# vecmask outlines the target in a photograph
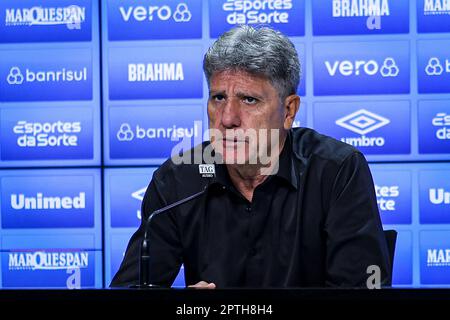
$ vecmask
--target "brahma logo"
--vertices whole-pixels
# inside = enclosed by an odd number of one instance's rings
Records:
[[[389,6],[389,2],[386,0],[369,0],[365,1],[353,0],[332,0],[332,13],[333,17],[359,17],[388,16],[390,15]]]
[[[89,256],[88,252],[79,251],[70,251],[66,252],[62,251],[54,251],[48,252],[44,251],[26,252],[9,252],[8,266],[9,270],[52,270],[89,268]]]
[[[192,19],[192,14],[189,9],[187,3],[179,3],[174,10],[169,5],[155,5],[146,7],[144,6],[131,6],[127,7],[121,6],[119,8],[120,14],[124,22],[128,22],[132,19],[139,22],[146,21],[152,21],[158,19],[162,21],[166,21],[171,19],[177,23],[188,22]]]
[[[29,8],[6,8],[5,13],[5,26],[20,26],[22,25],[29,26],[42,25],[40,26],[59,25],[66,25],[68,29],[80,29],[82,24],[86,18],[86,8],[75,5],[71,5],[66,7],[47,7],[37,6]]]
[[[450,1],[446,0],[424,0],[423,13],[425,15],[450,15]]]
[[[342,76],[351,76],[353,75],[358,76],[364,74],[370,76],[378,75],[378,71],[382,77],[397,77],[400,71],[395,61],[392,57],[387,57],[389,58],[384,59],[382,66],[380,67],[376,60],[357,60],[353,62],[349,60],[337,61],[330,63],[330,61],[324,61],[327,70],[330,76],[334,77],[338,71]]]
[[[128,81],[131,82],[163,81],[184,81],[184,77],[183,64],[179,62],[175,63],[150,63],[146,64],[142,63],[137,63],[128,64]]]
[[[374,113],[368,111],[364,109],[359,110],[339,119],[334,122],[338,125],[351,131],[361,135],[361,137],[357,137],[341,138],[341,142],[342,141],[357,147],[362,146],[370,146],[372,147],[377,146],[382,147],[385,143],[385,139],[382,137],[366,137],[365,135],[386,125],[390,123],[390,120]]]

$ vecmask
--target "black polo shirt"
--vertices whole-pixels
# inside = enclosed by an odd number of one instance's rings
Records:
[[[143,216],[147,217],[155,210],[189,196],[208,186],[204,195],[155,218],[152,224],[150,236],[150,252],[152,259],[150,270],[151,281],[156,284],[170,286],[178,273],[180,266],[184,264],[186,284],[191,285],[200,281],[213,282],[219,287],[284,287],[365,286],[368,278],[367,268],[373,264],[381,269],[382,284],[388,284],[391,279],[388,252],[380,221],[372,179],[366,160],[355,148],[306,128],[297,128],[290,131],[280,156],[278,173],[269,177],[254,190],[251,203],[233,186],[225,165],[215,164],[215,177],[205,177],[200,174],[198,164],[175,164],[169,159],[154,174],[143,201],[142,208]],[[138,281],[139,267],[139,248],[144,232],[143,223],[131,239],[121,266],[110,286],[124,286]],[[209,143],[204,143],[195,150],[203,150]]]

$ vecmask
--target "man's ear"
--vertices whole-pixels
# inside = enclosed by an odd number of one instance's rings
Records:
[[[293,123],[295,119],[295,117],[299,109],[300,101],[300,97],[297,95],[291,95],[287,97],[286,98],[284,102],[285,115],[284,124],[284,129],[288,130],[288,129],[292,128]]]

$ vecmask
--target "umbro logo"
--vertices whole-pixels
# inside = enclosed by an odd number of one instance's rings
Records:
[[[341,118],[335,121],[336,124],[351,131],[361,135],[364,135],[380,128],[390,123],[390,120],[381,116],[371,112],[364,109],[359,110]]]

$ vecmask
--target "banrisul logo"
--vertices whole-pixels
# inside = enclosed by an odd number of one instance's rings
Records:
[[[318,103],[314,104],[314,126],[317,130],[356,147],[367,154],[401,154],[410,152],[410,116],[409,103],[405,101],[398,101],[394,103],[388,102],[358,102]]]
[[[33,109],[27,108],[26,113],[23,108],[5,108],[0,111],[0,133],[3,138],[0,143],[2,160],[22,160],[81,159],[91,159],[93,156],[93,116],[91,110],[83,108],[43,108]]]
[[[2,283],[4,287],[39,288],[56,288],[79,289],[83,287],[93,287],[95,284],[95,267],[94,252],[83,249],[43,248],[45,249],[32,249],[28,250],[18,249],[10,249],[2,254]]]
[[[91,40],[91,16],[92,4],[91,0],[49,0],[43,1],[33,0],[25,1],[3,0],[0,4],[0,34],[2,34],[0,42],[37,42],[60,41],[87,41]]]
[[[184,98],[201,98],[203,94],[202,88],[203,80],[201,60],[202,54],[200,47],[153,47],[144,49],[140,48],[115,48],[110,50],[109,55],[109,96],[111,100]]]
[[[65,49],[63,50],[51,50],[1,51],[0,56],[2,63],[0,66],[0,82],[3,90],[0,93],[0,101],[31,101],[66,100],[90,100],[92,97],[92,52],[88,49]],[[35,59],[39,56],[39,62]]]
[[[409,44],[406,42],[386,42],[374,43],[362,42],[360,43],[316,43],[313,48],[314,54],[314,91],[316,95],[343,95],[356,94],[409,93]]]
[[[109,40],[140,40],[165,39],[200,38],[202,34],[201,25],[202,18],[201,15],[202,5],[201,1],[193,0],[167,0],[163,1],[149,0],[113,0],[106,3],[108,15],[108,27]]]
[[[246,24],[253,24],[258,25],[263,24],[271,26],[290,36],[304,36],[304,1],[286,0],[271,1],[253,0],[214,0],[210,2],[209,12],[210,14],[210,32],[212,37],[217,37],[225,31],[237,25]]]
[[[1,201],[2,228],[71,228],[94,227],[94,176],[82,175],[78,176],[72,175],[50,176],[10,177],[3,177],[1,181]]]
[[[419,101],[419,115],[418,119],[419,123],[418,127],[419,141],[419,153],[447,153],[450,148],[450,100],[430,100],[428,101]]]
[[[188,138],[201,143],[203,135],[202,120],[202,109],[198,106],[148,106],[146,107],[123,107],[111,108],[110,115],[109,126],[110,152],[111,158],[118,159],[143,159],[147,158],[154,159],[161,159],[170,157],[172,148],[180,142],[184,138]]]
[[[386,166],[380,165],[371,165],[371,171],[373,175],[378,206],[383,224],[407,224],[411,223],[411,204],[412,200],[411,193],[411,173],[408,171],[392,170]]]
[[[420,278],[422,284],[446,285],[450,285],[450,233],[447,231],[424,231],[420,232]]]
[[[312,1],[313,13],[313,25],[314,35],[376,34],[385,33],[407,33],[409,30],[409,1],[375,0],[367,0],[363,1],[355,0],[332,0],[328,1]]]
[[[418,71],[419,93],[446,93],[450,92],[450,41],[446,40],[426,40],[418,42]]]
[[[425,170],[420,172],[419,180],[420,192],[420,223],[441,224],[450,223],[450,171],[438,170]]]
[[[418,32],[429,33],[450,32],[450,2],[447,0],[417,0],[417,18]]]

